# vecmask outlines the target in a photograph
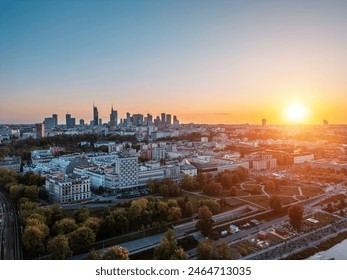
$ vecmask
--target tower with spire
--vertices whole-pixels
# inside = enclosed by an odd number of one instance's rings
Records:
[[[117,126],[118,124],[118,113],[115,109],[114,111],[113,104],[111,108],[110,119],[110,126],[113,127]]]

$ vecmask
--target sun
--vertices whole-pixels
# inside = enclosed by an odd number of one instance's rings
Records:
[[[306,109],[303,105],[299,104],[295,104],[291,105],[287,108],[286,113],[289,119],[293,120],[294,121],[299,121],[303,119],[305,117],[306,113]]]

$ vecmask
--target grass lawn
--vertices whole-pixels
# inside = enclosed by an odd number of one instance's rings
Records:
[[[303,195],[305,195],[309,197],[316,196],[314,195],[322,194],[323,192],[323,190],[321,188],[317,187],[306,186],[302,186],[301,188]]]
[[[269,197],[268,197],[264,195],[265,196],[256,196],[242,197],[242,199],[256,204],[263,207],[268,207],[269,205]]]
[[[264,189],[266,190],[268,194],[273,195],[285,195],[289,196],[296,195],[300,195],[299,191],[297,186],[282,186],[278,188],[280,189],[279,190],[269,191],[268,189]]]

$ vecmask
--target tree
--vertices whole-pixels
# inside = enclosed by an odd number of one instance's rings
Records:
[[[222,175],[221,179],[221,183],[224,189],[230,189],[233,185],[233,175],[229,174],[230,173],[226,173]]]
[[[81,208],[79,209],[78,209],[73,212],[75,220],[78,223],[82,223],[88,219],[90,215],[90,213],[89,209],[85,208]]]
[[[51,254],[50,259],[57,260],[64,260],[68,258],[72,255],[72,251],[70,249],[69,244],[69,240],[67,236],[60,234],[55,237],[48,242],[48,248],[47,246],[48,252],[52,253]]]
[[[202,234],[206,236],[209,235],[212,229],[213,223],[212,217],[212,213],[208,208],[207,206],[203,206],[199,208],[198,215],[198,221],[196,224],[196,228],[201,231]]]
[[[203,190],[204,194],[212,196],[218,196],[220,195],[222,190],[222,186],[221,183],[215,182],[210,182]]]
[[[93,230],[94,233],[97,234],[99,230],[101,222],[99,218],[95,217],[90,217],[82,224],[85,226]]]
[[[89,251],[89,253],[87,257],[87,260],[100,260],[102,256],[100,253],[93,248],[93,249]]]
[[[201,173],[196,176],[195,185],[195,189],[199,190],[203,189],[207,186],[211,179],[211,174],[207,173]]]
[[[185,207],[184,216],[187,217],[191,217],[193,215],[194,211],[193,205],[191,201],[187,201],[189,202],[186,202]]]
[[[282,203],[281,198],[276,195],[272,195],[274,196],[270,196],[269,203],[269,207],[272,208],[275,213],[277,213],[281,212],[282,208]]]
[[[230,189],[230,196],[235,197],[237,196],[237,190],[236,186],[232,186]]]
[[[212,258],[213,244],[211,240],[202,239],[199,243],[197,249],[197,256],[199,260],[211,260]]]
[[[89,228],[84,226],[81,226],[71,233],[69,235],[70,246],[73,251],[78,250],[82,248],[90,245],[95,242],[95,235],[93,231]]]
[[[233,250],[230,248],[228,243],[224,241],[219,241],[215,243],[213,247],[212,258],[216,260],[228,260],[235,259],[236,257],[234,252],[233,254]]]
[[[156,215],[161,219],[159,220],[163,220],[167,219],[169,207],[168,207],[167,203],[166,203],[163,201],[158,201],[156,205]]]
[[[56,221],[53,227],[53,231],[56,235],[61,234],[68,234],[72,232],[78,228],[78,227],[74,219],[70,218],[63,218],[62,220]]]
[[[202,205],[205,206],[207,206],[210,211],[211,211],[213,215],[218,214],[220,211],[220,205],[217,201],[209,199],[207,200],[202,201]]]
[[[38,226],[26,226],[24,232],[23,231],[22,242],[24,247],[28,252],[29,255],[33,256],[37,256],[41,255],[45,253],[45,236],[44,232],[42,232]]]
[[[117,246],[115,246],[108,250],[102,255],[101,259],[104,260],[128,260],[129,258],[128,253],[129,253],[127,249],[116,245]]]
[[[301,205],[297,204],[295,204],[288,209],[288,214],[290,223],[295,229],[299,230],[301,227],[302,221],[303,219],[304,209]]]
[[[176,221],[180,220],[182,216],[182,212],[180,208],[178,207],[173,207],[169,208],[167,220],[170,221]]]
[[[187,258],[186,254],[182,248],[178,246],[178,242],[175,234],[173,230],[169,229],[167,233],[165,235],[161,240],[160,244],[154,249],[154,259],[163,260],[182,260]]]
[[[182,189],[190,191],[193,191],[194,189],[194,181],[193,177],[189,176],[190,175],[185,174],[182,181],[181,185]]]
[[[237,258],[237,252],[233,252],[233,251],[229,246],[227,242],[223,241],[214,242],[210,240],[201,240],[197,248],[197,253],[198,259],[203,260],[228,260]]]
[[[160,195],[164,197],[168,197],[169,195],[169,187],[166,185],[162,185],[161,187],[160,185],[159,191]]]

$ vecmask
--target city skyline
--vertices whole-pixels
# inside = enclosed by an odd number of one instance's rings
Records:
[[[346,25],[347,2],[337,1],[250,1],[187,1],[183,2],[169,1],[122,2],[110,1],[0,1],[0,123],[39,123],[52,114],[58,114],[61,124],[68,110],[77,120],[84,119],[87,123],[92,119],[91,102],[95,100],[99,119],[109,120],[111,104],[121,119],[127,112],[159,115],[163,112],[174,112],[182,123],[259,123],[265,118],[268,124],[322,124],[324,119],[332,123],[347,123],[347,116],[344,111],[347,104],[346,93],[347,46]]]

